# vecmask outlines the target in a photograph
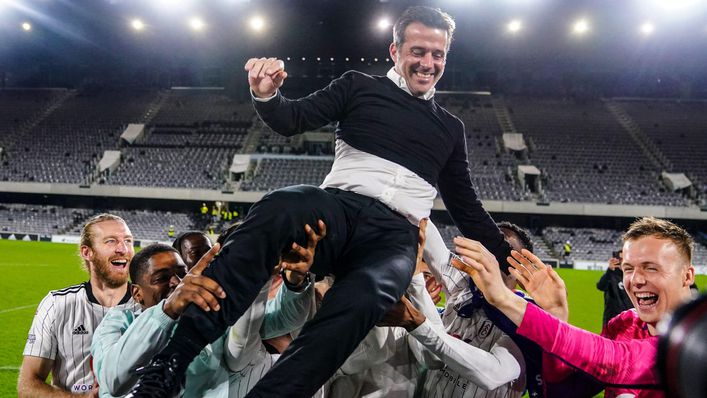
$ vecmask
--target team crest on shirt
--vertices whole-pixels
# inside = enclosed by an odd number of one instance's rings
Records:
[[[486,338],[490,333],[493,327],[493,323],[489,320],[484,320],[480,326],[478,330],[478,336],[482,338]]]

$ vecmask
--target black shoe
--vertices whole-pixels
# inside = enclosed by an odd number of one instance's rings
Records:
[[[134,398],[169,398],[178,397],[181,393],[183,384],[184,376],[178,369],[177,354],[173,354],[168,358],[157,356],[146,366],[137,369],[136,372],[139,376],[139,380],[128,395],[125,397]]]

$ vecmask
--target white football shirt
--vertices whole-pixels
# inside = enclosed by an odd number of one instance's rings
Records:
[[[100,305],[93,294],[89,281],[84,283],[49,292],[39,304],[29,332],[23,355],[51,359],[55,361],[52,371],[52,385],[74,393],[86,393],[92,389],[95,381],[91,366],[91,358],[90,351],[93,332],[110,308]],[[140,306],[131,298],[129,285],[126,294],[116,307],[138,312]]]

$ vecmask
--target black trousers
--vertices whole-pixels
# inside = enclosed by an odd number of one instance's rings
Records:
[[[204,345],[215,340],[246,311],[269,278],[282,253],[295,241],[302,245],[306,245],[305,224],[315,227],[319,218],[327,224],[327,236],[318,243],[312,271],[318,275],[335,274],[335,283],[327,293],[316,316],[309,321],[272,369],[252,390],[248,397],[311,397],[337,370],[381,317],[403,294],[410,282],[414,270],[418,236],[418,228],[377,200],[350,192],[302,185],[274,191],[253,206],[243,223],[227,240],[220,253],[203,274],[219,282],[228,296],[221,302],[221,311],[205,312],[192,305],[183,313],[170,345]]]

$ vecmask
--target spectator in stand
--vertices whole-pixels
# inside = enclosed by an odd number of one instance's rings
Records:
[[[113,308],[136,310],[140,307],[131,297],[128,279],[129,266],[134,254],[133,237],[123,218],[109,214],[101,214],[89,220],[82,229],[79,250],[85,268],[89,274],[89,281],[80,284],[49,292],[40,303],[29,332],[18,380],[18,396],[23,397],[67,397],[77,393],[86,393],[97,397],[98,391],[91,367],[90,346],[94,331],[99,325],[108,309]],[[52,376],[51,386],[45,383],[50,372]]]
[[[632,303],[625,290],[623,280],[623,273],[621,269],[621,251],[612,253],[612,257],[609,261],[609,266],[607,270],[596,284],[597,289],[604,292],[604,301],[603,326],[604,328],[610,320],[620,313],[633,307]]]
[[[178,251],[187,267],[187,270],[190,270],[202,256],[208,252],[212,248],[212,243],[209,237],[201,231],[188,231],[178,235],[172,244],[172,247]]]

